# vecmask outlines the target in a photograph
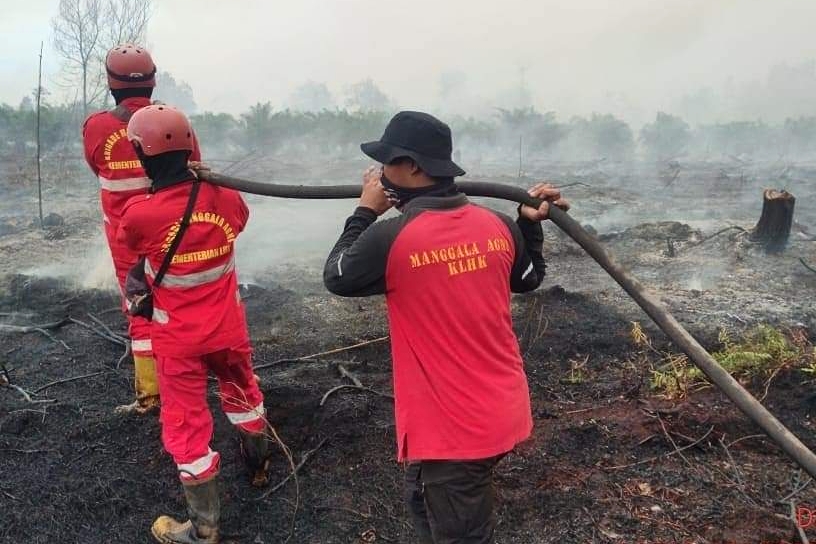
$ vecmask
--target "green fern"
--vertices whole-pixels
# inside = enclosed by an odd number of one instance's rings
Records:
[[[759,325],[744,335],[741,340],[735,342],[726,330],[720,330],[718,337],[721,349],[712,353],[713,358],[730,373],[738,378],[768,377],[782,367],[808,359],[810,363],[802,371],[816,375],[816,352],[809,350],[804,346],[792,343],[782,332],[767,325]],[[651,384],[652,388],[671,396],[683,396],[692,387],[706,383],[706,377],[698,368],[690,363],[687,358],[674,356],[665,358],[662,368],[670,364],[671,368],[664,370],[653,370]]]

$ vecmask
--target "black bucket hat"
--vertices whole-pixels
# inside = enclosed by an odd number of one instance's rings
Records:
[[[366,155],[383,164],[388,164],[398,158],[407,157],[415,161],[426,174],[433,177],[453,177],[465,175],[465,171],[452,161],[452,140],[450,127],[438,119],[426,113],[410,111],[403,111],[398,113],[390,120],[380,140],[361,144],[361,149]]]

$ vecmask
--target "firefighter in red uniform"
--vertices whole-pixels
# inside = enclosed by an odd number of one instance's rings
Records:
[[[123,209],[116,240],[133,253],[144,257],[144,274],[152,289],[153,302],[150,333],[153,343],[161,397],[162,441],[175,461],[186,498],[189,520],[183,523],[166,516],[159,517],[152,526],[152,534],[162,543],[218,543],[220,506],[217,485],[220,457],[209,445],[213,430],[213,420],[207,404],[207,374],[211,370],[218,379],[222,409],[239,430],[242,452],[255,485],[266,485],[271,443],[266,434],[264,400],[252,370],[250,340],[235,271],[234,242],[247,223],[249,210],[238,192],[197,181],[187,164],[194,145],[192,127],[184,114],[168,105],[148,105],[133,114],[126,132],[151,183],[148,194],[131,198]],[[168,252],[172,257],[159,285],[154,282]]]
[[[126,139],[126,125],[134,112],[150,104],[155,82],[156,67],[149,53],[143,48],[130,44],[122,44],[108,51],[105,63],[109,88],[116,104],[114,109],[93,114],[86,120],[83,129],[83,142],[86,161],[100,182],[100,196],[105,232],[120,289],[124,290],[124,284],[127,273],[137,260],[137,256],[115,239],[124,205],[133,196],[146,193],[150,184],[132,146]],[[126,411],[132,410],[143,413],[159,405],[159,395],[148,322],[143,317],[129,317],[129,330],[134,361],[136,398],[133,404],[120,407]],[[197,144],[192,159],[201,160]]]
[[[367,170],[361,200],[325,264],[324,283],[331,292],[345,296],[385,294],[391,333],[398,460],[406,462],[406,499],[422,544],[486,544],[494,541],[493,470],[498,460],[531,434],[532,420],[527,381],[511,319],[510,293],[531,291],[539,286],[545,272],[540,221],[547,217],[549,202],[537,209],[521,206],[517,220],[473,204],[455,188],[454,177],[465,174],[451,159],[452,141],[449,127],[427,113],[401,112],[391,120],[380,141],[362,144],[362,151],[382,164],[382,170]],[[531,189],[529,194],[568,208],[555,188],[541,183]],[[376,223],[376,219],[394,204],[402,211],[401,216]]]

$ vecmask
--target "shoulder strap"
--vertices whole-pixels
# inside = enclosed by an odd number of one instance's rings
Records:
[[[117,106],[109,111],[112,115],[121,121],[127,123],[132,116],[132,112],[128,108],[121,104],[118,104]]]
[[[184,214],[178,230],[166,254],[158,272],[155,277],[153,284],[153,288],[159,286],[169,267],[182,238],[184,233],[189,225],[197,197],[200,185],[200,181],[196,178],[193,182],[190,194]]]

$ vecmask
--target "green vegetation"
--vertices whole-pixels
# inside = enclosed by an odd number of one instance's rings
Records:
[[[636,141],[632,128],[624,121],[610,114],[598,114],[561,121],[553,111],[542,112],[529,107],[513,109],[496,109],[495,113],[483,117],[441,116],[452,127],[456,149],[488,158],[518,157],[520,150],[525,159],[629,161],[639,153],[650,159],[709,157],[713,154],[736,155],[749,154],[757,158],[794,154],[816,154],[816,117],[789,119],[782,125],[769,125],[762,122],[735,122],[690,128],[681,118],[660,112],[655,119],[640,130]],[[269,102],[258,102],[240,115],[209,112],[190,115],[204,150],[221,157],[243,155],[256,151],[267,153],[298,151],[324,156],[337,156],[356,152],[360,142],[377,138],[396,107],[380,100],[381,109],[356,105],[343,110],[335,107],[312,111],[279,108]],[[45,152],[79,152],[83,116],[81,105],[52,104],[45,100],[42,111],[42,141]],[[31,98],[25,97],[18,107],[0,103],[0,153],[24,154],[34,146],[36,115]],[[185,103],[194,104],[182,82],[164,93]],[[91,107],[91,111],[110,107],[101,103]],[[168,86],[173,78],[166,76]]]
[[[799,368],[804,372],[816,375],[816,352],[804,333],[800,330],[793,330],[788,335],[768,325],[759,325],[746,333],[738,340],[734,340],[728,332],[722,330],[719,335],[720,349],[711,353],[713,358],[737,379],[746,381],[761,378],[766,384],[782,370],[788,368]],[[704,374],[683,355],[669,354],[661,354],[660,364],[652,371],[651,383],[652,389],[670,397],[683,397],[690,391],[707,386],[708,382]],[[632,331],[632,337],[635,344],[653,349],[639,325],[635,324]]]

